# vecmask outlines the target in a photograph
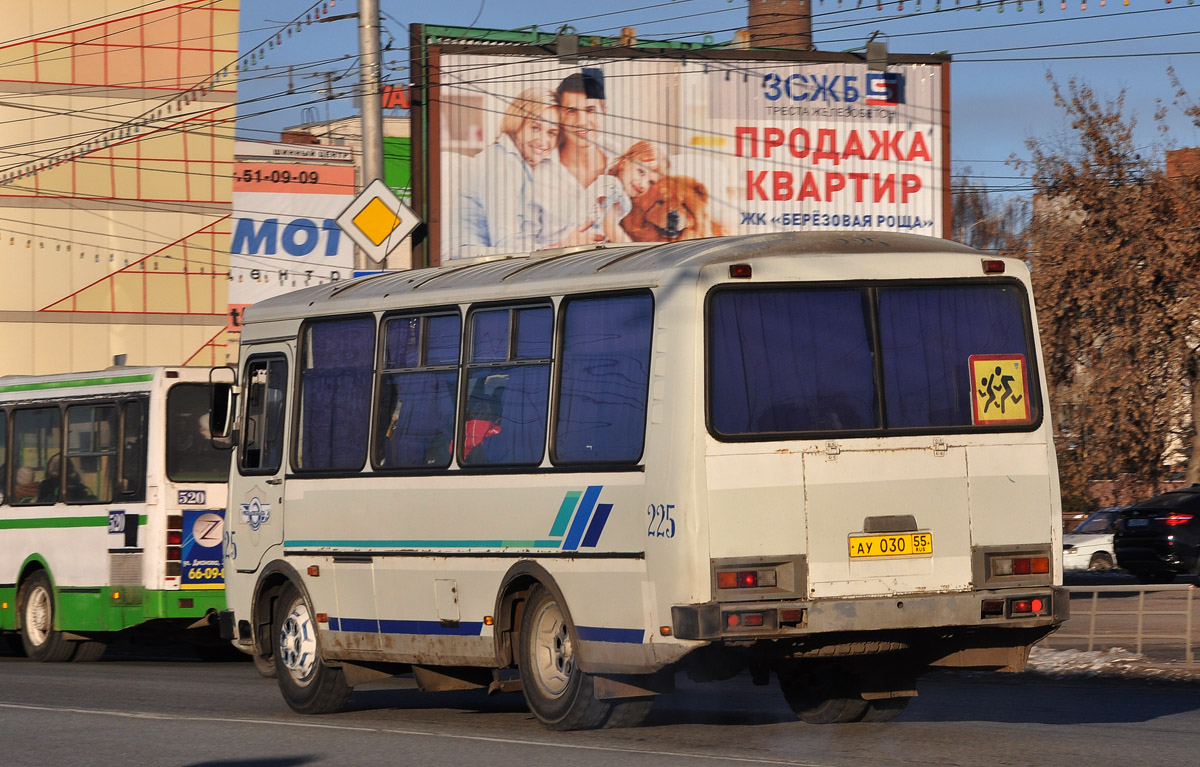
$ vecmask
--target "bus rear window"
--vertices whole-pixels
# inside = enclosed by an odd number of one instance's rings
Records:
[[[1036,402],[1025,365],[1034,358],[1029,343],[1028,313],[1021,289],[1014,284],[937,284],[873,288],[839,287],[724,290],[711,296],[709,316],[709,414],[712,431],[719,436],[778,438],[803,433],[926,431],[1028,425],[1037,421]]]
[[[226,451],[213,446],[209,424],[209,410],[211,406],[211,387],[206,383],[181,383],[172,387],[167,394],[167,446],[166,465],[169,479],[176,482],[227,482],[231,455]]]

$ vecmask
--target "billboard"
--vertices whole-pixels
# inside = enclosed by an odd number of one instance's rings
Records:
[[[788,231],[902,231],[945,237],[948,230],[947,60],[943,57],[899,57],[884,71],[870,71],[864,58],[851,54],[790,53],[785,51],[589,50],[565,61],[532,48],[487,46],[427,50],[424,87],[430,96],[413,105],[422,129],[416,204],[430,226],[427,241],[431,263],[476,256],[603,242],[656,242],[720,235]]]
[[[299,288],[351,277],[354,266],[354,244],[336,224],[336,219],[355,198],[355,167],[349,164],[292,163],[262,162],[239,158],[234,167],[229,296],[231,326],[238,327],[241,310],[249,304]]]

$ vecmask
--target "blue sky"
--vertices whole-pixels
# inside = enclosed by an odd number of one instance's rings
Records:
[[[1066,127],[1045,77],[1082,79],[1106,99],[1126,90],[1126,113],[1138,117],[1138,142],[1147,150],[1163,141],[1152,117],[1159,99],[1169,104],[1174,95],[1165,71],[1171,66],[1200,101],[1200,5],[1190,0],[1118,0],[1062,3],[1036,0],[958,0],[927,0],[883,3],[882,9],[869,0],[812,0],[814,41],[819,50],[842,51],[859,47],[877,30],[893,52],[921,54],[943,52],[951,53],[951,148],[954,174],[968,169],[994,189],[1022,192],[1027,184],[1005,161],[1012,154],[1024,155],[1027,137],[1051,140],[1065,135]],[[325,99],[313,91],[324,86],[327,71],[334,74],[334,96],[344,96],[357,77],[357,25],[353,19],[303,25],[299,33],[277,35],[290,19],[306,15],[314,0],[241,0],[241,53],[263,48],[266,54],[241,76],[238,137],[276,139],[281,128],[310,120],[354,114],[350,98]],[[386,79],[408,83],[408,25],[413,23],[507,29],[535,26],[550,33],[567,24],[581,34],[616,34],[622,26],[635,26],[641,38],[726,41],[748,21],[746,0],[597,0],[586,4],[525,0],[442,0],[428,5],[381,0],[384,43],[393,42],[384,56]],[[1200,146],[1200,132],[1176,109],[1167,121],[1174,146]],[[325,0],[329,17],[356,11],[355,0]],[[289,66],[295,95],[287,96]],[[269,39],[282,43],[268,48]]]

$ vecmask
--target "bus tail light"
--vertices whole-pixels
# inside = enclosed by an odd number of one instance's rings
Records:
[[[721,570],[716,573],[717,587],[722,590],[733,589],[774,588],[777,584],[777,574],[775,569],[762,569],[758,570]]]
[[[1049,574],[1049,557],[1004,557],[992,557],[992,575],[1005,576],[1041,574]]]
[[[752,628],[763,627],[765,624],[764,613],[760,612],[727,613],[726,622],[728,628],[734,629],[743,627]]]
[[[167,548],[166,555],[166,577],[179,577],[181,573],[181,551],[183,519],[181,515],[168,515],[166,537]]]
[[[1032,597],[1028,598],[1018,598],[1010,601],[1009,613],[1010,617],[1019,617],[1039,615],[1044,614],[1047,610],[1049,604],[1049,600],[1038,597]]]

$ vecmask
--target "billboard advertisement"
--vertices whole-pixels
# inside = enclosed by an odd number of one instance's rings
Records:
[[[249,304],[299,288],[351,277],[354,266],[354,244],[338,227],[336,219],[355,197],[355,170],[352,164],[337,164],[261,162],[240,158],[235,164],[234,171],[229,296],[231,323],[236,327],[240,310]]]
[[[826,54],[821,62],[800,60],[635,56],[582,57],[565,62],[553,56],[444,51],[436,60],[436,97],[430,97],[424,160],[432,174],[426,192],[438,215],[428,215],[432,261],[604,242],[660,242],[720,235],[789,231],[901,231],[945,237],[948,164],[946,61],[933,56],[928,62],[891,64],[886,71],[870,71],[864,59],[846,54]]]

